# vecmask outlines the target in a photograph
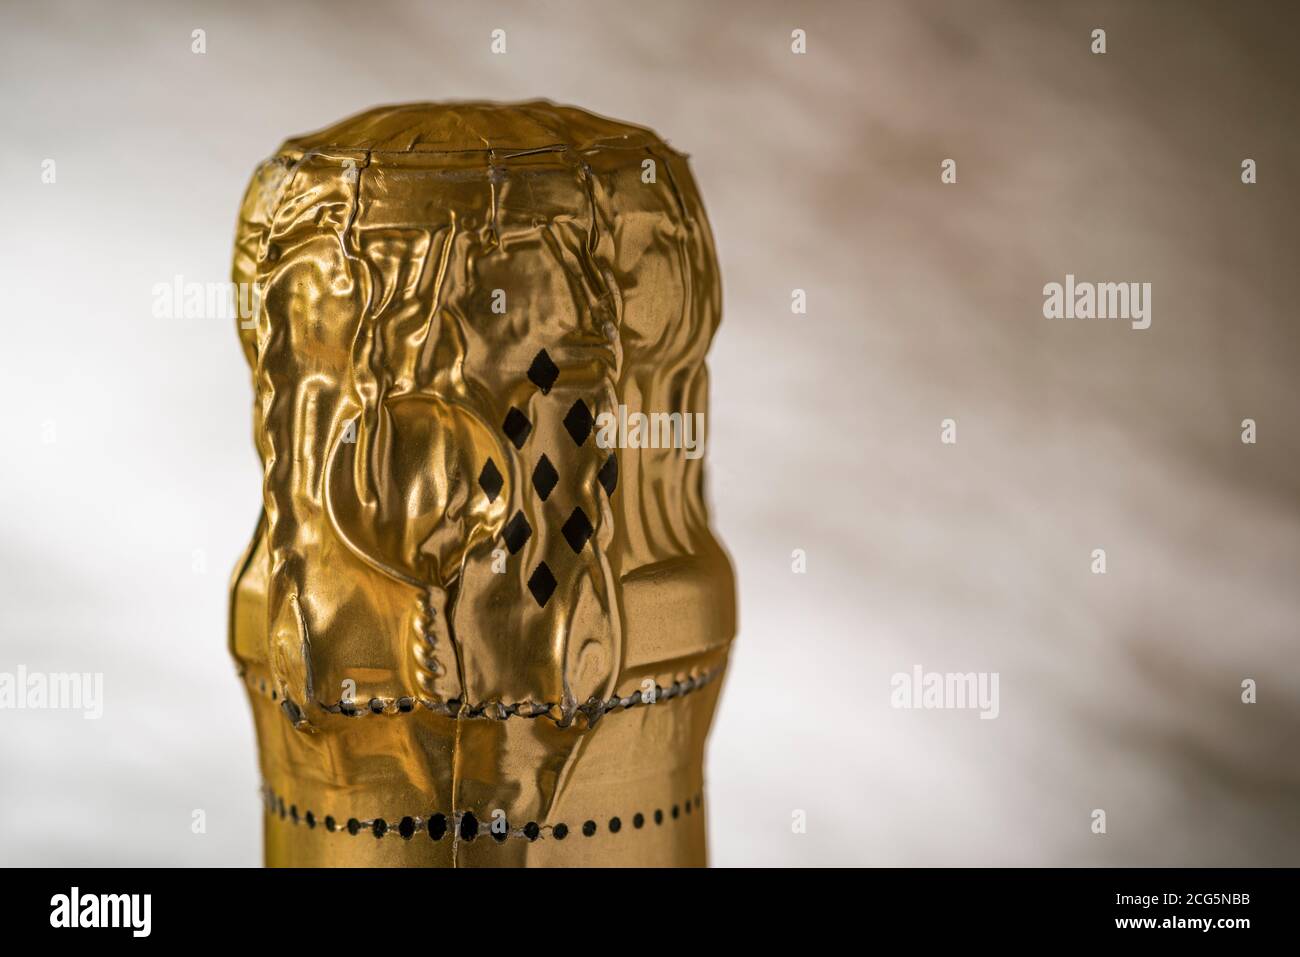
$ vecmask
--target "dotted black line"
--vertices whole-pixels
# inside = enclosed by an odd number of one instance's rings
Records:
[[[505,830],[494,829],[491,823],[480,823],[480,816],[471,811],[457,811],[450,817],[442,812],[436,812],[427,817],[416,815],[403,816],[395,825],[384,818],[364,820],[350,818],[341,823],[330,814],[321,819],[311,810],[300,813],[297,804],[286,805],[284,798],[276,795],[269,787],[262,787],[263,803],[268,813],[281,819],[314,830],[319,826],[329,833],[343,833],[352,836],[367,834],[379,839],[394,835],[403,840],[411,840],[421,833],[434,842],[441,841],[447,834],[458,834],[461,840],[472,842],[484,833],[499,845],[509,838],[521,839],[533,842],[541,838],[544,831],[550,829],[552,839],[563,841],[571,834],[570,826],[562,822],[551,825],[540,825],[533,820],[518,828],[511,828],[507,821]],[[688,815],[702,807],[702,793],[698,792],[679,804],[672,805],[668,814],[671,820],[678,820],[682,814]],[[587,819],[578,830],[586,838],[595,837],[600,828],[595,820]],[[622,818],[614,816],[605,824],[609,833],[618,834],[623,828]],[[647,823],[646,816],[637,811],[632,818],[632,827],[640,831]],[[664,825],[666,818],[662,808],[653,811],[653,820],[656,825]]]
[[[334,704],[315,703],[321,710],[350,717],[409,714],[415,711],[417,705],[433,713],[449,718],[506,720],[512,717],[531,718],[546,717],[564,726],[563,710],[559,704],[521,702],[514,704],[495,702],[470,706],[462,712],[459,699],[439,702],[407,695],[399,697],[371,697],[368,702],[340,701]],[[692,678],[674,682],[667,687],[656,685],[651,701],[647,702],[639,690],[625,697],[614,696],[604,701],[594,698],[575,709],[593,724],[607,713],[628,710],[641,706],[679,698],[698,690],[714,680],[723,670],[719,667]],[[249,688],[269,697],[273,701],[281,700],[278,691],[263,678],[258,680],[245,671],[241,676]]]

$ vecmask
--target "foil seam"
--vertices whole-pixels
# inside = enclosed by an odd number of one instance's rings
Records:
[[[531,718],[548,717],[560,724],[564,721],[556,716],[564,707],[559,703],[537,703],[521,702],[513,704],[489,702],[462,708],[458,701],[438,702],[410,695],[394,697],[372,697],[366,705],[341,700],[333,704],[316,701],[311,703],[326,713],[355,717],[370,715],[395,715],[415,713],[416,703],[436,715],[453,719],[479,719],[506,720],[512,717]],[[716,679],[724,669],[720,665],[696,677],[674,682],[666,687],[656,684],[653,700],[647,702],[640,690],[623,697],[615,696],[605,701],[591,701],[576,708],[576,712],[586,715],[591,722],[612,711],[629,710],[643,704],[651,704],[678,699],[700,689]],[[247,671],[239,674],[250,689],[274,700],[281,698],[274,689],[267,691],[265,682],[260,682]],[[383,706],[376,710],[374,702],[381,702]]]

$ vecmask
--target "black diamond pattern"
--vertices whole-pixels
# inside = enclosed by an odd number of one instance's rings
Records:
[[[530,591],[540,607],[545,607],[556,587],[556,580],[545,562],[541,562],[534,571],[527,584]]]
[[[538,462],[532,474],[532,483],[539,496],[545,501],[558,482],[559,475],[544,452]]]
[[[532,529],[521,511],[517,511],[505,527],[503,531],[503,537],[511,554],[517,553],[523,546],[532,534]]]
[[[598,480],[606,491],[608,496],[612,496],[616,488],[618,479],[618,467],[616,455],[611,453],[597,474]]]
[[[592,415],[585,402],[579,399],[572,406],[564,419],[563,423],[576,445],[581,446],[590,434],[593,423]]]
[[[539,387],[543,394],[548,394],[559,375],[559,370],[544,348],[535,357],[527,373],[528,378]]]
[[[509,410],[502,425],[502,430],[516,447],[521,450],[525,441],[532,430],[532,425],[526,416],[519,410],[512,406]]]
[[[494,502],[504,485],[504,481],[493,461],[489,458],[486,462],[479,476],[478,481],[481,487],[486,494],[489,502]]]
[[[562,528],[562,533],[570,546],[575,553],[580,553],[593,532],[593,528],[584,511],[580,508],[575,508]]]

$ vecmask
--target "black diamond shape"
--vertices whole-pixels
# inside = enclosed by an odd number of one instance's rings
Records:
[[[539,387],[543,394],[548,394],[551,388],[558,377],[560,370],[551,359],[545,349],[541,349],[535,357],[527,373],[528,378]]]
[[[558,474],[546,455],[542,454],[532,474],[532,482],[535,489],[543,501],[546,500],[558,481]]]
[[[509,410],[502,425],[503,431],[512,442],[517,449],[522,449],[524,443],[532,429],[532,425],[524,414],[519,410],[512,406]]]
[[[618,466],[615,453],[611,453],[597,474],[598,480],[606,491],[608,496],[612,496],[616,488],[618,479]]]
[[[584,443],[591,431],[593,423],[593,418],[586,404],[581,400],[577,400],[566,415],[563,424],[577,445],[580,446]]]
[[[503,531],[503,537],[511,554],[517,553],[523,546],[532,534],[532,529],[521,511],[517,511],[505,527]]]
[[[570,546],[575,553],[580,553],[593,532],[593,528],[584,511],[580,508],[575,508],[562,527],[562,533]]]
[[[488,498],[489,502],[494,502],[504,485],[504,481],[493,461],[489,458],[486,462],[478,478],[478,482]]]
[[[540,607],[545,607],[556,587],[556,581],[545,562],[540,562],[527,584],[530,591]]]

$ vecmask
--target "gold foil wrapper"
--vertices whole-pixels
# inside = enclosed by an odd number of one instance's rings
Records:
[[[256,290],[257,309],[239,332],[253,374],[255,440],[264,468],[262,516],[232,583],[231,645],[254,710],[265,796],[265,860],[270,865],[696,865],[706,863],[703,751],[735,628],[734,583],[728,560],[709,530],[702,458],[679,447],[602,447],[598,424],[659,413],[699,421],[707,410],[706,352],[720,317],[720,286],[710,229],[686,160],[649,130],[539,101],[519,104],[421,104],[377,109],[288,142],[254,174],[240,213],[232,278]]]

